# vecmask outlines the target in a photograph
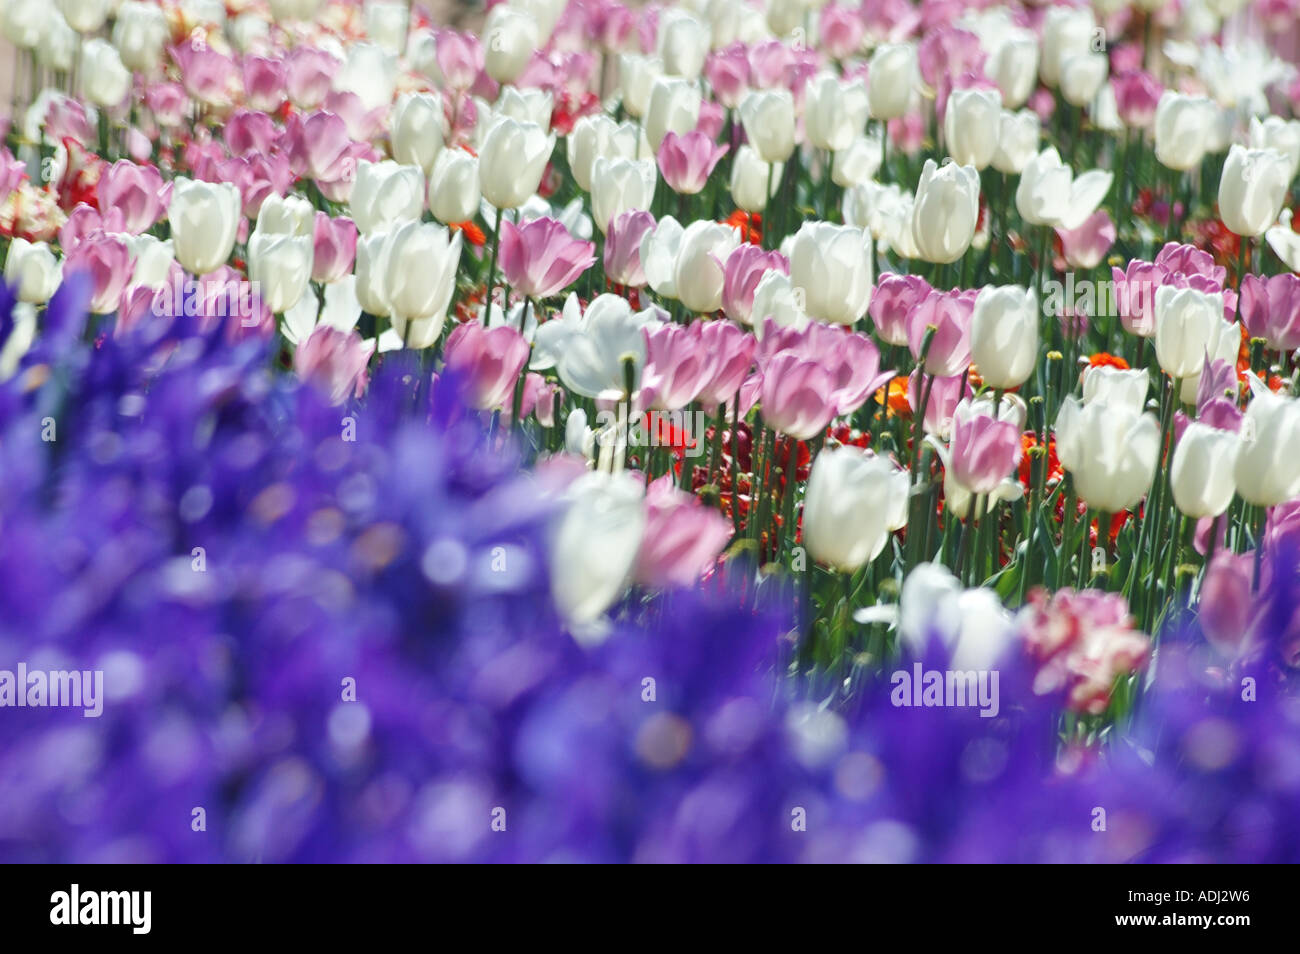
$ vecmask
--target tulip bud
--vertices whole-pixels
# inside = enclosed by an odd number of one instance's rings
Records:
[[[486,328],[480,323],[472,321],[460,324],[449,334],[444,350],[447,371],[456,373],[464,384],[467,403],[478,410],[497,410],[507,407],[512,400],[516,384],[529,355],[529,344],[516,329],[505,326]]]
[[[995,420],[991,415],[979,413],[959,413],[955,416],[947,466],[953,479],[971,495],[990,495],[1019,463],[1022,452],[1020,431],[1011,420]]]
[[[870,61],[868,73],[868,99],[871,118],[886,120],[902,117],[909,109],[920,78],[916,47],[911,44],[894,44],[886,43],[877,46]]]
[[[866,313],[872,291],[874,258],[871,238],[862,229],[851,226],[839,226],[826,222],[810,221],[803,224],[795,235],[790,252],[790,276],[792,284],[803,291],[807,315],[822,321],[851,326]]]
[[[683,195],[694,195],[702,191],[717,163],[728,150],[727,146],[717,144],[702,132],[694,131],[681,136],[671,132],[666,135],[658,151],[658,163],[665,180],[673,191]]]
[[[436,220],[447,225],[471,220],[479,210],[481,199],[479,180],[479,159],[463,149],[453,148],[440,151],[430,173],[427,194],[429,210]]]
[[[523,71],[539,46],[539,29],[537,20],[531,15],[507,4],[502,3],[492,8],[487,17],[481,33],[485,39],[485,69],[488,75],[499,83],[512,83]]]
[[[985,384],[995,388],[1008,389],[1018,387],[1026,381],[1036,365],[1039,339],[1039,316],[1035,291],[1017,286],[985,286],[976,297],[971,323],[971,356]]]
[[[1059,83],[1063,65],[1069,58],[1091,51],[1097,25],[1093,12],[1087,8],[1058,6],[1047,9],[1043,24],[1040,70],[1043,81],[1049,86],[1055,86]]]
[[[657,177],[655,161],[649,158],[640,160],[598,157],[593,167],[591,186],[591,199],[593,219],[603,234],[614,219],[627,212],[648,210],[653,202]]]
[[[1148,413],[1138,415],[1123,407],[1096,402],[1082,405],[1073,396],[1067,397],[1058,417],[1055,430],[1057,454],[1062,465],[1073,477],[1078,495],[1092,508],[1113,514],[1134,507],[1150,488],[1160,450],[1159,426],[1154,416]]]
[[[1036,85],[1039,62],[1039,42],[1033,34],[1025,30],[1017,30],[999,44],[989,58],[986,68],[986,74],[997,86],[1001,92],[1004,105],[1010,109],[1016,109],[1024,104]]]
[[[1176,445],[1171,465],[1170,479],[1174,501],[1180,511],[1193,519],[1219,516],[1227,509],[1235,493],[1234,472],[1238,443],[1237,434],[1194,421],[1187,425]]]
[[[1207,351],[1213,355],[1218,355],[1222,341],[1228,341],[1234,355],[1240,343],[1239,326],[1224,322],[1223,293],[1206,293],[1193,288],[1180,288],[1163,284],[1155,293],[1155,339],[1156,355],[1162,369],[1172,377],[1180,380],[1199,374]]]
[[[212,183],[180,177],[174,180],[168,214],[176,260],[188,271],[196,276],[208,274],[227,261],[233,249],[241,217],[241,197],[238,189],[232,183]]]
[[[1009,175],[1021,173],[1024,168],[1038,153],[1041,125],[1038,115],[1031,110],[1023,110],[1014,113],[1005,110],[1000,114],[998,142],[991,164],[998,171]]]
[[[1251,619],[1255,601],[1252,584],[1253,572],[1253,555],[1219,551],[1207,567],[1199,595],[1198,622],[1208,641],[1220,654],[1229,659],[1235,659],[1247,642],[1251,627]]]
[[[657,58],[625,53],[619,58],[619,72],[623,105],[629,115],[639,119],[644,116],[648,108],[655,80],[663,74],[663,62]],[[693,123],[687,128],[693,128]]]
[[[87,39],[82,49],[80,68],[80,79],[82,94],[85,99],[102,109],[116,107],[125,100],[131,88],[131,73],[126,67],[117,51],[108,41],[98,38]]]
[[[1258,506],[1272,507],[1300,495],[1300,455],[1294,451],[1300,444],[1300,400],[1277,396],[1255,379],[1251,381],[1254,394],[1243,419],[1240,434],[1240,448],[1235,462],[1234,475],[1237,491],[1246,502]]]
[[[742,145],[737,152],[732,167],[730,186],[731,196],[739,209],[752,213],[761,213],[765,211],[769,200],[776,195],[784,172],[784,164],[778,162],[774,166],[762,160],[751,146]]]
[[[715,509],[705,505],[694,494],[675,488],[672,483],[661,479],[650,483],[646,497],[647,522],[634,571],[634,579],[644,585],[656,587],[691,586],[711,567],[732,533],[730,521]]]
[[[118,9],[112,32],[112,40],[126,68],[143,73],[153,73],[161,63],[166,43],[170,38],[170,28],[162,8],[156,5],[135,0],[125,0]]]
[[[384,254],[387,248],[388,233],[376,233],[370,236],[360,235],[357,240],[355,260],[355,294],[362,309],[372,315],[386,317],[390,315],[390,307],[386,296]]]
[[[381,259],[383,267],[382,289],[396,331],[405,333],[408,322],[411,327],[406,339],[409,347],[429,347],[438,338],[455,286],[455,278],[460,258],[462,237],[458,231],[453,237],[443,226],[408,221],[389,233]],[[361,253],[359,242],[358,261]]]
[[[1273,148],[1283,153],[1288,157],[1289,166],[1288,181],[1294,178],[1300,168],[1300,119],[1285,120],[1277,116],[1269,116],[1262,121],[1252,115],[1249,128],[1250,144],[1251,149]]]
[[[545,298],[556,294],[572,282],[594,262],[594,242],[575,240],[562,223],[552,218],[542,217],[518,226],[508,220],[504,220],[500,240],[500,261],[502,272],[510,286],[526,297]]]
[[[274,314],[282,314],[290,309],[299,301],[311,277],[314,250],[312,234],[300,235],[255,231],[248,240],[248,272],[250,280],[257,284],[261,299]]]
[[[1155,115],[1155,153],[1157,160],[1168,168],[1178,171],[1186,171],[1199,166],[1210,144],[1211,130],[1217,119],[1218,113],[1212,101],[1202,96],[1187,96],[1167,90],[1160,96]]]
[[[113,5],[107,0],[58,0],[58,5],[67,21],[78,33],[87,34],[93,33],[103,26]]]
[[[1109,191],[1114,176],[1108,171],[1092,170],[1075,177],[1071,169],[1063,164],[1055,147],[1050,147],[1030,160],[1023,168],[1015,196],[1017,209],[1024,220],[1030,224],[1072,230],[1080,227],[1097,209]]]
[[[407,93],[399,97],[391,115],[390,135],[394,160],[404,165],[417,166],[428,176],[434,164],[444,145],[443,123],[444,117],[441,101],[428,93]]]
[[[861,78],[842,82],[834,72],[824,71],[808,82],[804,95],[804,117],[805,129],[809,143],[817,148],[834,151],[846,149],[864,130],[868,116],[868,102],[866,85]]]
[[[657,152],[668,132],[684,134],[694,129],[698,121],[702,102],[699,88],[696,83],[678,77],[660,76],[653,81],[643,123],[644,132],[651,147]]]
[[[497,209],[516,209],[536,192],[555,145],[555,134],[547,135],[537,124],[520,122],[507,116],[495,121],[486,136],[479,152],[479,179],[483,197]]]
[[[814,559],[844,573],[852,573],[873,560],[882,552],[892,533],[906,525],[909,481],[907,472],[896,467],[885,458],[850,446],[823,449],[814,460],[806,491],[802,523],[803,540]]]
[[[637,127],[631,123],[618,124],[606,114],[599,113],[583,117],[577,121],[571,133],[565,137],[566,151],[571,173],[580,190],[591,192],[591,178],[595,160],[600,157],[633,159],[637,157],[640,133]]]
[[[389,108],[396,88],[398,63],[395,54],[377,44],[369,43],[352,43],[346,49],[346,59],[332,78],[332,88],[337,91],[349,92],[357,96],[366,111]]]
[[[313,254],[312,279],[318,282],[329,284],[340,280],[350,272],[355,258],[358,230],[352,220],[342,217],[332,220],[326,212],[315,212],[313,226]]]
[[[994,158],[998,148],[1001,126],[1001,97],[997,91],[984,89],[958,89],[949,94],[944,120],[945,146],[955,163],[962,166],[973,166],[977,171],[986,168]]]
[[[551,548],[552,571],[550,575],[552,594],[559,611],[571,625],[583,626],[595,623],[624,590],[637,558],[645,526],[644,486],[627,473],[615,474],[593,473],[576,480],[569,488],[570,504],[556,527]]]
[[[18,300],[33,304],[43,304],[51,298],[61,282],[61,264],[46,242],[30,242],[20,237],[15,237],[10,245],[5,263],[4,278],[8,285],[15,286]]]
[[[689,11],[679,7],[667,7],[660,14],[657,32],[657,54],[662,62],[665,74],[694,80],[699,78],[710,46],[710,28]]]
[[[1233,143],[1223,168],[1218,196],[1220,217],[1227,228],[1240,237],[1257,237],[1277,222],[1293,172],[1290,159],[1277,149],[1248,149]]]
[[[1134,416],[1141,414],[1145,407],[1150,384],[1149,373],[1144,369],[1121,369],[1103,365],[1087,367],[1083,376],[1083,403],[1088,404],[1096,403],[1106,406],[1117,407]]]
[[[266,234],[278,234],[298,236],[312,235],[315,227],[315,215],[311,203],[300,197],[293,195],[282,198],[271,194],[263,202],[256,219],[256,231]]]
[[[1086,52],[1066,58],[1061,65],[1060,86],[1062,97],[1070,104],[1080,108],[1090,106],[1096,98],[1107,78],[1109,70],[1108,57],[1103,53]]]
[[[682,234],[674,268],[673,282],[677,298],[690,310],[701,313],[710,313],[721,308],[724,277],[723,264],[739,243],[739,236],[736,230],[728,226],[705,220],[698,220],[688,225]]]
[[[913,238],[922,257],[929,262],[947,264],[960,258],[970,246],[978,220],[979,202],[979,174],[973,166],[948,163],[939,168],[932,159],[926,159],[917,188],[911,225]]]
[[[365,234],[390,230],[406,222],[419,221],[423,210],[425,185],[423,173],[418,166],[403,166],[389,159],[373,163],[362,159],[357,165],[355,182],[349,200],[349,210],[360,231]]]

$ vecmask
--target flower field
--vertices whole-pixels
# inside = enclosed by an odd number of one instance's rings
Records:
[[[1300,862],[1300,220],[1300,4],[1292,0],[1100,0],[1090,3],[844,0],[510,0],[477,6],[384,0],[3,0],[0,57],[8,88],[0,136],[0,860],[12,862]]]

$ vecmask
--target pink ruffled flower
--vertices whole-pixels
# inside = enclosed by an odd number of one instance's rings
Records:
[[[693,585],[715,562],[732,533],[731,523],[718,510],[706,506],[694,495],[675,488],[667,478],[659,478],[649,485],[646,498],[646,523],[633,574],[635,582],[652,587],[685,587]]]
[[[574,239],[561,222],[544,216],[519,226],[505,218],[502,223],[499,258],[501,268],[509,285],[520,294],[534,298],[545,298],[557,293],[570,284],[595,261],[593,242]]]
[[[364,393],[368,382],[367,367],[374,345],[364,341],[356,331],[345,332],[326,325],[319,325],[295,350],[293,358],[294,368],[299,377],[322,389],[328,396],[332,404],[341,404],[351,395],[359,396]]]
[[[478,410],[491,410],[509,406],[512,402],[515,385],[529,355],[529,345],[522,335],[512,327],[501,325],[491,328],[472,321],[458,325],[449,336],[445,345],[446,369],[461,378],[465,401]]]

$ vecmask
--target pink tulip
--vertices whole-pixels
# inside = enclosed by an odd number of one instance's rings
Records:
[[[1096,267],[1104,258],[1114,244],[1116,237],[1116,227],[1106,210],[1099,210],[1094,213],[1077,228],[1072,230],[1055,229],[1062,242],[1063,254],[1068,265],[1073,268],[1088,269]]]
[[[1290,351],[1300,347],[1300,276],[1288,271],[1268,278],[1252,275],[1245,276],[1241,289],[1241,318],[1251,336],[1264,339],[1271,350]]]
[[[272,117],[263,112],[246,109],[237,109],[226,121],[222,130],[222,137],[232,156],[243,156],[250,153],[267,153],[278,140],[281,132]]]
[[[888,344],[899,346],[907,344],[907,320],[913,309],[934,290],[921,276],[886,273],[880,276],[875,290],[872,295],[868,310],[878,336]]]
[[[955,422],[950,445],[952,477],[972,494],[990,494],[1019,463],[1022,452],[1021,433],[1011,420],[995,420],[989,415],[975,413]]]
[[[1125,126],[1144,129],[1150,127],[1154,120],[1156,107],[1163,90],[1161,84],[1150,74],[1140,69],[1118,75],[1112,80],[1118,113]]]
[[[632,14],[628,8],[615,0],[600,0],[589,7],[587,13],[587,32],[597,45],[607,51],[616,51],[622,49],[625,41],[632,28]]]
[[[729,254],[724,265],[724,275],[722,299],[723,311],[733,320],[748,324],[752,323],[752,312],[755,292],[759,283],[769,270],[776,270],[783,274],[789,274],[789,262],[785,255],[776,250],[768,251],[755,244],[745,243],[740,245]]]
[[[664,477],[650,483],[646,498],[646,523],[633,574],[635,582],[652,587],[686,587],[694,585],[702,574],[713,566],[732,532],[731,524],[720,512],[704,505],[692,494],[676,488]]]
[[[140,165],[120,159],[107,168],[100,177],[98,195],[101,207],[121,211],[124,230],[132,234],[140,234],[148,230],[165,214],[169,187],[165,187],[161,173],[152,165]]]
[[[1200,592],[1198,621],[1207,639],[1216,650],[1229,659],[1235,659],[1245,646],[1252,616],[1252,603],[1253,553],[1238,554],[1221,550],[1216,553],[1206,571]]]
[[[943,436],[950,432],[958,403],[968,394],[969,386],[967,375],[963,373],[949,377],[935,377],[932,384],[927,377],[923,386],[929,389],[929,399],[925,407],[922,429],[928,434]],[[907,397],[914,416],[917,412],[924,398],[920,372],[915,371],[909,376]]]
[[[59,230],[59,241],[66,256],[70,255],[85,239],[98,232],[126,232],[125,223],[121,210],[113,208],[104,213],[85,203],[80,203],[75,207]]]
[[[907,320],[908,345],[913,357],[919,361],[927,332],[932,326],[936,330],[924,362],[925,373],[941,377],[948,377],[965,373],[971,363],[970,346],[971,324],[976,291],[960,291],[944,292],[933,291],[913,309]]]
[[[437,32],[435,54],[436,60],[447,86],[454,90],[464,91],[470,88],[484,68],[484,51],[477,37],[469,32],[462,33],[451,29],[444,29]]]
[[[340,63],[334,56],[322,50],[307,46],[300,46],[293,49],[285,58],[285,84],[290,99],[300,110],[313,110],[320,106],[331,89],[333,77],[340,68]]]
[[[717,355],[704,346],[702,335],[704,323],[697,322],[689,326],[667,324],[652,332],[645,332],[647,343],[647,358],[642,374],[639,406],[643,409],[677,411],[690,403],[713,378],[716,371]]]
[[[240,189],[242,197],[242,212],[248,219],[255,219],[266,197],[273,194],[283,198],[293,180],[288,158],[281,151],[267,155],[254,155],[248,158],[236,157],[217,163],[216,181],[229,181]]]
[[[717,163],[728,150],[727,146],[719,145],[702,132],[693,131],[682,136],[669,132],[664,138],[658,152],[658,164],[666,182],[675,192],[685,195],[699,194]]]
[[[373,140],[383,131],[386,109],[382,107],[368,111],[359,96],[349,91],[334,90],[327,95],[323,108],[327,111],[340,116],[344,121],[349,136],[354,140],[366,142]]]
[[[91,278],[92,295],[89,307],[96,315],[114,312],[133,271],[133,263],[126,243],[119,238],[101,232],[85,237],[68,256],[65,268],[70,272],[83,272]]]
[[[1127,332],[1142,337],[1154,336],[1155,322],[1155,293],[1166,276],[1162,268],[1152,263],[1135,260],[1129,263],[1124,271],[1112,267],[1112,274],[1116,303],[1122,325]]]
[[[717,101],[727,109],[735,109],[749,88],[750,76],[750,68],[744,45],[740,43],[735,43],[724,49],[710,54],[705,63],[704,74]]]
[[[713,375],[704,385],[697,399],[707,408],[732,401],[752,368],[757,342],[752,334],[725,320],[705,321],[701,333],[701,346],[708,352],[716,356]]]
[[[44,119],[44,129],[46,138],[55,142],[62,142],[68,139],[72,139],[84,147],[94,145],[97,136],[84,107],[77,101],[65,96],[56,96],[47,106]]]
[[[331,218],[326,212],[318,211],[315,216],[313,231],[314,252],[312,280],[323,283],[331,283],[339,280],[351,271],[355,256],[358,231],[354,222],[348,217]]]
[[[575,240],[561,222],[545,216],[520,226],[503,218],[500,240],[499,263],[508,283],[519,293],[528,297],[545,298],[555,294],[570,284],[595,261],[594,242]]]
[[[8,149],[2,149],[0,153],[0,203],[3,203],[9,194],[18,188],[25,175],[25,163],[17,160]]]
[[[164,82],[150,85],[145,91],[145,102],[156,123],[165,128],[173,128],[179,126],[184,119],[189,105],[189,99],[182,87],[178,83]]]
[[[516,383],[529,355],[529,344],[517,330],[505,325],[489,328],[472,321],[458,325],[449,335],[445,345],[446,369],[462,378],[465,399],[474,409],[485,410],[502,408],[511,404]]]
[[[213,106],[219,106],[229,101],[231,79],[238,74],[234,61],[213,47],[192,43],[187,40],[171,48],[172,56],[180,68],[182,82],[188,94],[194,99]]]
[[[784,352],[774,356],[763,369],[760,393],[763,417],[769,426],[786,435],[801,440],[807,440],[823,432],[835,415],[835,407],[830,395],[834,384],[832,376],[819,362],[807,359],[793,352]]]
[[[300,377],[325,391],[332,404],[342,404],[351,393],[359,396],[364,393],[368,380],[366,370],[374,345],[363,341],[356,331],[345,332],[326,325],[320,325],[295,350],[293,358],[294,370]]]
[[[822,364],[830,370],[834,383],[831,397],[835,405],[837,415],[849,414],[855,411],[895,376],[894,370],[881,370],[881,356],[878,347],[866,336],[837,325],[833,326],[815,322],[806,328],[810,342],[816,340]]]
[[[243,57],[242,68],[246,102],[253,109],[266,113],[276,112],[287,99],[285,64],[280,60],[250,54]]]
[[[834,60],[846,60],[859,51],[865,34],[865,27],[860,10],[855,7],[836,5],[828,5],[822,10],[819,22],[819,29],[822,50]]]
[[[794,52],[787,45],[776,39],[756,43],[749,51],[749,63],[751,79],[754,86],[760,89],[767,89],[784,85],[786,69],[794,64]]]
[[[640,256],[641,243],[644,236],[653,230],[656,223],[653,214],[643,210],[628,210],[617,216],[611,223],[606,235],[604,251],[604,271],[611,282],[630,288],[640,288],[646,284],[647,280]]]
[[[344,120],[335,114],[324,111],[317,111],[301,116],[291,114],[286,125],[285,136],[291,167],[297,175],[317,179],[333,180],[344,172],[342,166],[351,142]]]
[[[1192,245],[1171,242],[1166,244],[1156,256],[1154,264],[1162,269],[1169,277],[1190,279],[1195,276],[1202,276],[1218,286],[1224,286],[1226,279],[1226,268],[1215,264],[1215,260],[1209,252]]]
[[[727,114],[726,108],[720,103],[706,100],[701,104],[694,132],[704,135],[712,144],[721,134],[726,122]],[[722,147],[724,153],[728,147]]]

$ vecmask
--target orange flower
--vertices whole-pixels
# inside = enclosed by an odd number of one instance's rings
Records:
[[[1095,367],[1102,366],[1113,367],[1122,370],[1126,370],[1131,367],[1126,360],[1122,357],[1103,352],[1098,352],[1090,356],[1088,360],[1090,367]]]
[[[908,398],[908,378],[904,376],[897,376],[890,381],[887,387],[880,388],[873,397],[874,404],[884,405],[887,397],[887,416],[910,417],[912,412]]]
[[[743,242],[757,245],[762,243],[762,218],[760,214],[746,212],[738,209],[725,219],[721,224],[740,230]]]
[[[453,223],[448,226],[450,230],[463,232],[466,241],[477,247],[481,247],[485,245],[486,238],[484,232],[476,225],[471,220],[459,223]]]

